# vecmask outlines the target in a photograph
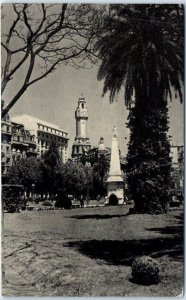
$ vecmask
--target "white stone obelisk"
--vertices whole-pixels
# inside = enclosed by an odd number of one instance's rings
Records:
[[[124,185],[121,171],[119,154],[118,139],[117,130],[115,125],[113,129],[112,141],[111,156],[110,167],[109,176],[107,180],[107,191],[108,201],[112,195],[115,195],[116,196],[118,200],[118,204],[123,204],[124,200]]]

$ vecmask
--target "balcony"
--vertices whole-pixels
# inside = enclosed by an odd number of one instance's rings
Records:
[[[33,155],[37,155],[37,152],[35,148],[28,148],[27,150],[27,154],[28,156]]]

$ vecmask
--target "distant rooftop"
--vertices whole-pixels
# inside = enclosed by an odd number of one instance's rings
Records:
[[[57,130],[63,131],[63,132],[67,133],[67,131],[60,129],[59,126],[54,124],[32,116],[25,114],[21,115],[20,115],[13,117],[11,117],[11,120],[14,122],[22,124],[25,126],[25,129],[30,130],[36,130],[37,128],[37,124],[39,124],[53,128]]]

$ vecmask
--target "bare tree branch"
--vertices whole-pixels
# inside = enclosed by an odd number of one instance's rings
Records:
[[[10,101],[7,107],[2,113],[2,117],[8,112],[24,93],[29,86],[43,79],[63,64],[68,64],[75,67],[85,67],[85,63],[87,59],[94,64],[98,56],[92,52],[94,41],[101,33],[101,28],[103,11],[96,9],[95,5],[85,4],[64,4],[12,4],[14,17],[15,19],[10,26],[8,32],[2,35],[5,40],[2,39],[2,46],[5,50],[5,62],[2,66],[2,95],[6,88],[9,82],[13,83],[16,78],[17,71],[24,65],[23,82],[21,86]],[[36,77],[32,79],[34,67],[37,66]]]

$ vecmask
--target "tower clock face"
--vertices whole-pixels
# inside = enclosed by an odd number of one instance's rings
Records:
[[[87,110],[79,110],[78,108],[77,112],[77,116],[82,117],[87,117]]]
[[[85,110],[81,110],[83,111],[78,111],[80,117],[81,116],[87,116],[87,111]]]

